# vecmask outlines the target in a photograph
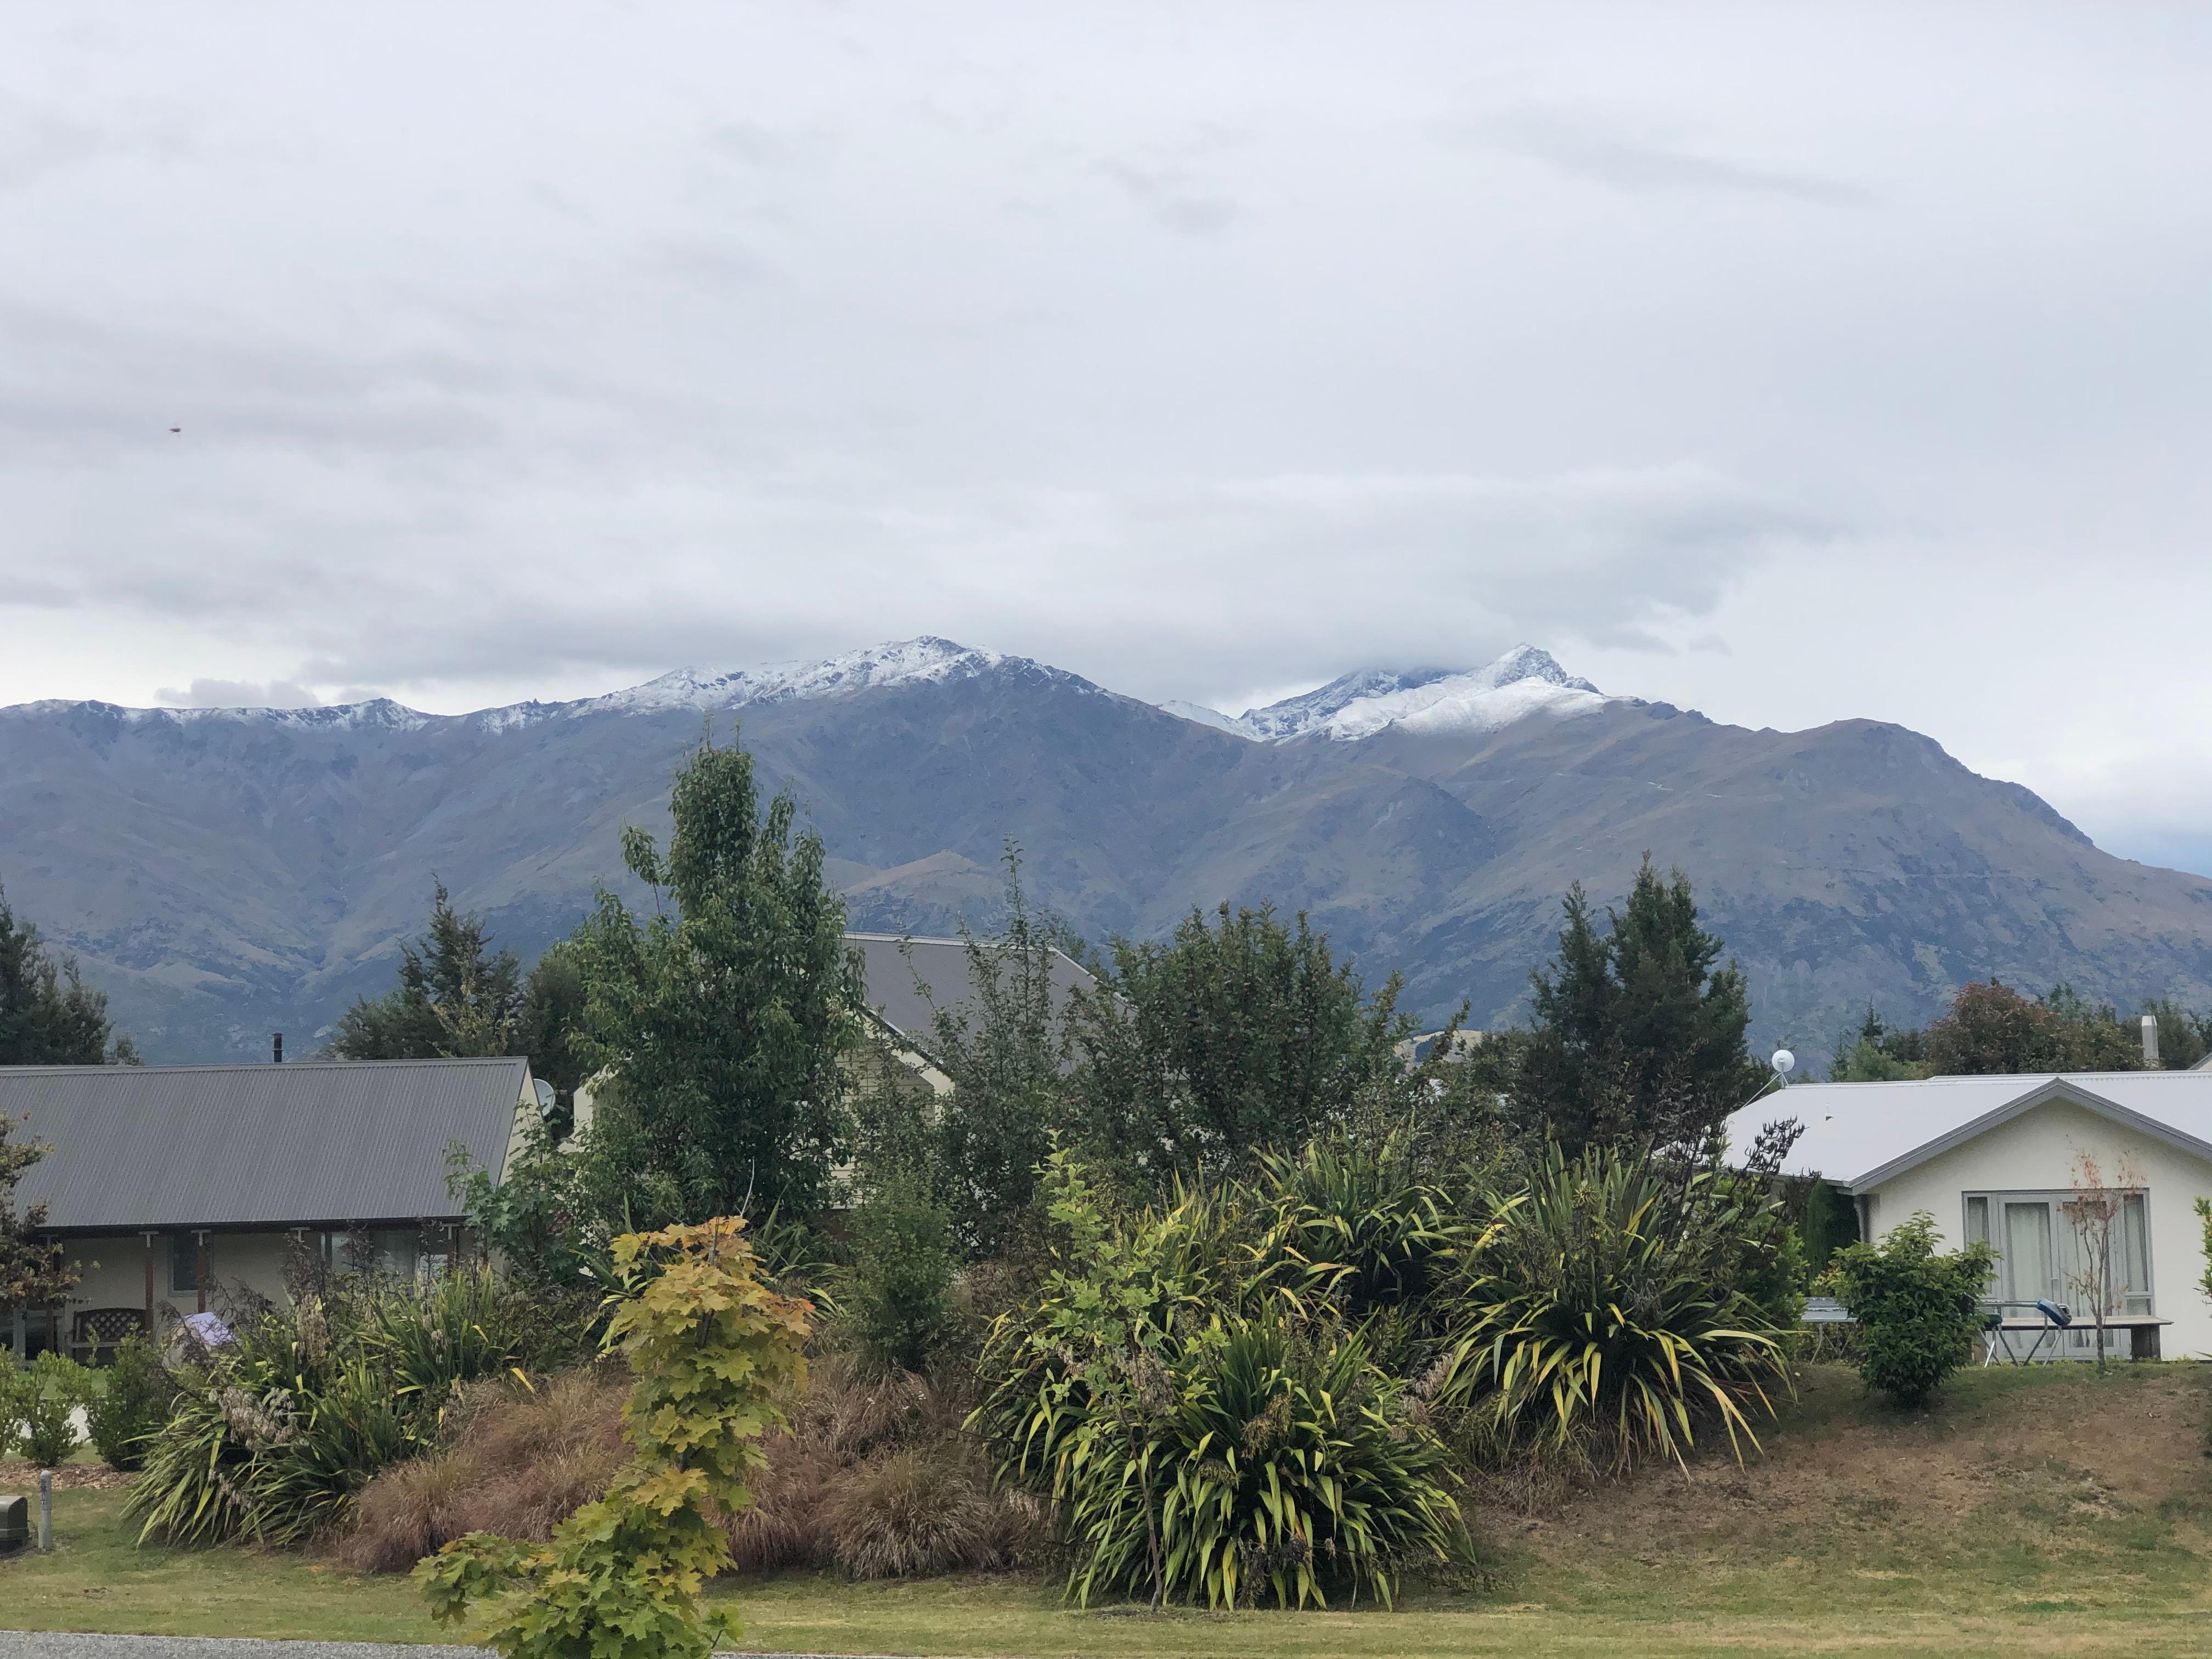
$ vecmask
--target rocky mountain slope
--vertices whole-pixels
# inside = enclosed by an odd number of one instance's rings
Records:
[[[276,1028],[303,1051],[354,995],[387,985],[398,938],[419,927],[434,872],[526,956],[571,927],[598,882],[617,880],[623,823],[663,829],[669,775],[704,731],[741,730],[771,786],[790,787],[825,840],[858,927],[933,932],[994,912],[1003,841],[1022,844],[1032,890],[1091,936],[1160,932],[1192,905],[1262,899],[1304,909],[1375,974],[1398,967],[1425,1015],[1471,1000],[1478,1024],[1507,1018],[1552,940],[1560,890],[1578,877],[1600,897],[1619,894],[1644,850],[1690,871],[1706,912],[1752,975],[1759,1036],[1817,1049],[1869,999],[1900,1017],[1925,1018],[1964,979],[1994,974],[2033,989],[2059,978],[2127,1003],[2154,994],[2212,1002],[2212,881],[2111,858],[2029,791],[1972,774],[1924,736],[1865,720],[1789,733],[1725,726],[1668,706],[1605,696],[1528,647],[1474,672],[1368,672],[1243,716],[1152,708],[1044,665],[924,638],[817,664],[718,675],[684,672],[603,698],[430,717],[386,702],[311,710],[128,710],[94,702],[0,708],[0,878],[15,904],[80,958],[150,1058],[207,1058],[261,1052]]]

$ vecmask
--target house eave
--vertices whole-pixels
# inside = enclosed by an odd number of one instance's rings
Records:
[[[1913,1169],[2047,1103],[2062,1099],[2176,1149],[2212,1163],[2212,1144],[2105,1097],[2063,1077],[2056,1077],[1998,1108],[1917,1146],[1899,1157],[1846,1181],[1829,1177],[1831,1185],[1852,1196],[1870,1193]]]

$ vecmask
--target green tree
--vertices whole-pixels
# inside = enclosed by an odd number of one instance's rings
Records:
[[[787,1218],[813,1215],[849,1142],[845,1059],[859,1042],[860,959],[843,942],[844,906],[824,880],[819,836],[794,831],[795,802],[785,793],[761,811],[751,757],[742,747],[702,744],[674,782],[672,836],[665,855],[642,830],[627,829],[623,842],[628,868],[654,890],[656,915],[642,922],[606,890],[572,944],[586,996],[584,1030],[575,1048],[586,1066],[611,1068],[585,1158],[607,1220],[629,1209],[640,1224],[781,1210]]]
[[[486,927],[480,915],[457,912],[442,880],[434,879],[434,900],[428,924],[421,939],[402,941],[398,986],[376,1000],[360,1000],[343,1018],[330,1048],[342,1059],[382,1060],[501,1055],[514,1052],[522,1000],[519,961],[512,951],[492,951]]]
[[[1724,941],[1700,927],[1690,882],[1679,867],[1662,880],[1646,854],[1622,910],[1607,910],[1607,930],[1601,934],[1579,883],[1569,888],[1556,961],[1532,975],[1534,1025],[1499,1045],[1490,1062],[1524,1128],[1545,1131],[1570,1152],[1600,1141],[1658,1145],[1696,1140],[1708,1134],[1762,1085],[1765,1073],[1745,1048],[1749,1006],[1744,975],[1733,963],[1721,966]]]
[[[958,1262],[950,1221],[925,1176],[911,1170],[893,1170],[884,1176],[854,1214],[849,1255],[840,1298],[854,1334],[865,1352],[880,1364],[919,1373],[952,1331],[955,1322],[951,1292]]]
[[[1022,1226],[1036,1190],[1037,1170],[1050,1151],[1053,1130],[1066,1118],[1071,1057],[1065,1012],[1066,961],[1076,943],[1056,919],[1030,908],[1020,879],[1020,849],[1009,842],[1005,850],[1007,912],[1000,930],[987,939],[960,926],[967,969],[964,996],[940,1006],[917,975],[916,984],[932,1011],[927,1056],[955,1085],[950,1097],[926,1103],[925,1158],[964,1247],[978,1256],[995,1255]]]
[[[1840,1035],[1834,1048],[1828,1080],[1834,1082],[1893,1081],[1924,1078],[1933,1073],[1927,1058],[1925,1033],[1915,1029],[1890,1027],[1870,1004],[1858,1030]]]
[[[575,1090],[589,1074],[582,1048],[582,1030],[588,996],[579,954],[568,941],[559,941],[548,948],[531,970],[524,983],[515,1027],[515,1047],[528,1058],[533,1076],[545,1080],[555,1089],[564,1132]]]
[[[46,1206],[35,1205],[18,1210],[15,1193],[22,1175],[52,1148],[45,1145],[11,1138],[15,1121],[0,1113],[0,1307],[45,1308],[60,1300],[76,1285],[77,1275],[67,1262],[62,1246],[43,1241],[38,1237],[46,1221]]]
[[[1302,912],[1288,926],[1268,907],[1234,909],[1224,903],[1211,921],[1194,909],[1164,943],[1115,941],[1109,981],[1077,994],[1073,1007],[1078,1091],[1086,1132],[1102,1158],[1142,1184],[1162,1185],[1200,1169],[1234,1176],[1267,1148],[1296,1149],[1328,1127],[1349,1122],[1376,1091],[1396,1088],[1406,1073],[1393,1049],[1414,1027],[1395,1007],[1401,983],[1395,974],[1370,997],[1350,960],[1339,963]]]
[[[2089,1004],[2063,981],[2043,997],[2031,1000],[1995,980],[1962,987],[1946,1014],[1926,1030],[1926,1055],[1936,1076],[2141,1069],[2140,1036],[2121,1025],[2112,1007]]]
[[[84,986],[76,961],[66,956],[58,962],[46,949],[34,925],[16,917],[0,889],[0,1065],[97,1065],[104,1063],[138,1063],[129,1037],[112,1033],[106,993]]]

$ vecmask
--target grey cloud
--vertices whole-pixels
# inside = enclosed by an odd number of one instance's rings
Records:
[[[164,687],[155,694],[161,705],[183,708],[280,708],[321,707],[322,700],[308,688],[283,680],[262,683],[197,678],[183,690]]]
[[[719,123],[704,135],[708,149],[724,158],[758,168],[784,171],[803,171],[818,167],[830,159],[835,149],[834,141],[827,133],[778,129],[755,119]]]
[[[1121,161],[1101,163],[1103,172],[1119,185],[1133,204],[1161,227],[1182,234],[1201,237],[1220,234],[1243,216],[1240,205],[1224,195],[1210,191],[1180,169],[1151,169]]]
[[[1780,198],[1828,207],[1861,208],[1876,202],[1875,192],[1850,181],[1786,169],[1748,164],[1638,137],[1602,116],[1531,107],[1474,118],[1452,130],[1459,141],[1539,161],[1567,176],[1632,194],[1701,192]]]
[[[176,160],[191,151],[189,125],[177,117],[134,111],[116,124],[103,126],[44,104],[0,94],[0,191],[22,188],[112,156],[137,155]]]
[[[206,676],[341,698],[370,686],[428,708],[601,690],[690,660],[724,668],[932,632],[1054,661],[1121,690],[1219,703],[1368,663],[1474,662],[1525,636],[1603,684],[1764,724],[1865,714],[1905,720],[2069,806],[2095,791],[2103,825],[2203,823],[2212,812],[2212,737],[2143,712],[2211,700],[2203,447],[2212,320],[2186,276],[2212,258],[2212,230],[2172,204],[2201,197],[2212,42],[2148,17],[2118,36],[2085,13],[1935,26],[1904,11],[1813,21],[1799,12],[1390,10],[991,7],[582,9],[554,27],[506,0],[427,53],[415,13],[372,7],[351,20],[211,0],[87,36],[52,11],[26,15],[0,73],[0,702],[81,690],[131,702]],[[2062,639],[2066,675],[2016,645]]]

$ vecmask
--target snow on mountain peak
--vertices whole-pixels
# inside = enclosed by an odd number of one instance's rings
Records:
[[[1523,643],[1477,670],[1364,670],[1346,674],[1314,691],[1231,718],[1193,704],[1166,705],[1170,712],[1259,741],[1283,742],[1318,732],[1334,740],[1356,740],[1394,726],[1407,731],[1431,732],[1493,730],[1534,713],[1567,716],[1593,712],[1607,701],[1589,680],[1569,675],[1547,652]]]
[[[781,663],[718,674],[696,669],[680,669],[640,685],[568,706],[574,713],[645,712],[684,707],[714,709],[799,699],[840,696],[895,684],[964,679],[1008,662],[999,653],[977,651],[933,635],[854,651],[823,661]]]

